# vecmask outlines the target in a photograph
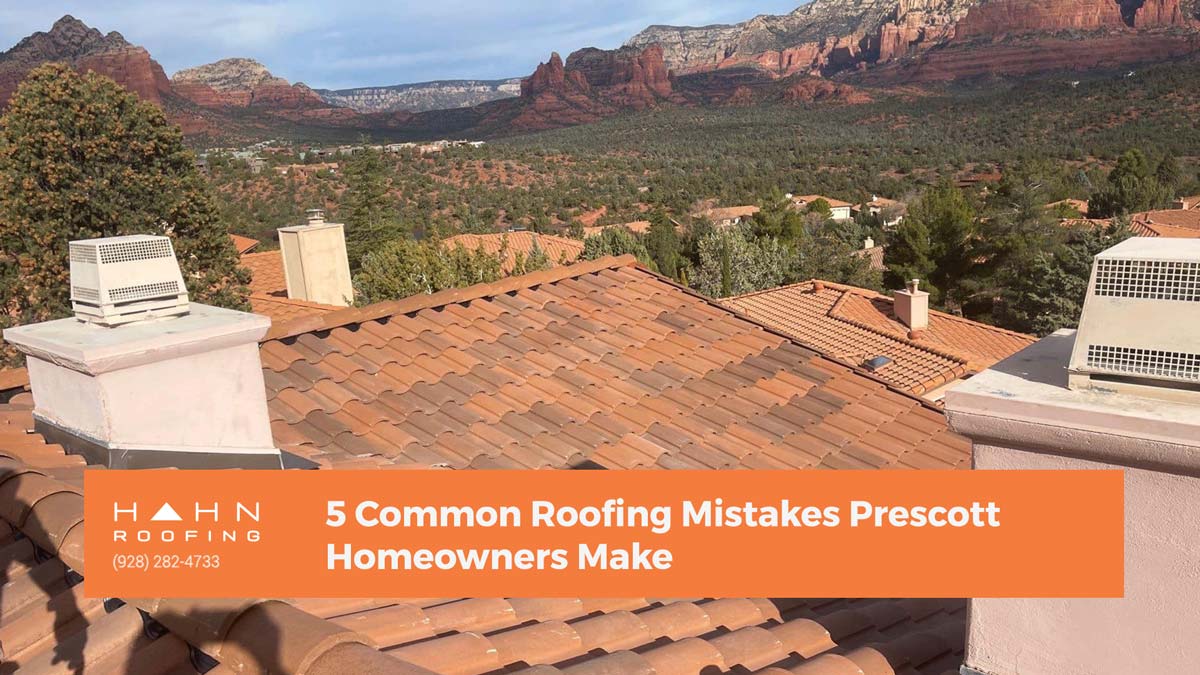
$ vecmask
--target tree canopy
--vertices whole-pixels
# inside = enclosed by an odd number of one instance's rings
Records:
[[[106,77],[91,73],[83,75],[60,63],[35,68],[17,90],[0,122],[0,301],[5,309],[0,319],[6,325],[30,323],[70,315],[68,241],[131,234],[165,235],[171,237],[192,301],[245,310],[249,273],[238,266],[238,255],[218,215],[206,183],[195,169],[195,156],[184,147],[180,130],[168,123],[159,107],[143,102]]]

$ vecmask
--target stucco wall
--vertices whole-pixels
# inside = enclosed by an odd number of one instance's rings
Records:
[[[1125,509],[1125,563],[1126,595],[1125,599],[1083,600],[980,599],[971,602],[967,665],[982,673],[1001,675],[1140,675],[1200,673],[1200,478],[1138,469],[1125,469],[1126,504]],[[977,444],[974,449],[976,469],[1120,469],[1125,468],[1090,461]]]

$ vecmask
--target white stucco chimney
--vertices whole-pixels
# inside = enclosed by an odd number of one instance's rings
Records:
[[[894,291],[894,311],[898,319],[908,327],[910,332],[910,337],[917,337],[920,333],[928,328],[929,316],[929,293],[919,290],[919,279],[913,279],[908,284],[906,289]]]
[[[353,300],[353,290],[350,273],[343,224],[325,222],[323,210],[311,209],[306,212],[308,222],[304,225],[282,228],[278,230],[283,259],[288,294],[289,298],[336,306],[349,306]]]
[[[875,242],[872,237],[867,237],[864,239],[863,250],[869,250],[875,247]]]
[[[271,436],[258,343],[270,326],[269,318],[191,302],[184,314],[162,318],[153,308],[137,316],[124,311],[119,326],[94,320],[90,307],[75,317],[6,329],[3,338],[25,354],[38,430],[51,440],[95,463],[114,468],[281,468],[281,456]],[[127,269],[135,277],[143,272],[137,269]]]
[[[1167,362],[1155,362],[1157,350],[1125,340],[1194,339],[1200,327],[1196,312],[1200,302],[1196,281],[1200,266],[1178,266],[1190,245],[1181,240],[1142,240],[1097,255],[1080,331],[1062,330],[949,390],[944,403],[951,428],[973,440],[973,465],[976,470],[1121,470],[1125,477],[1124,555],[1125,597],[1118,599],[975,599],[970,602],[965,672],[989,675],[1112,675],[1195,672],[1200,660],[1200,555],[1200,357],[1175,344]],[[1154,241],[1175,266],[1161,274],[1132,261],[1155,258],[1146,241]],[[1138,358],[1117,358],[1128,347]]]

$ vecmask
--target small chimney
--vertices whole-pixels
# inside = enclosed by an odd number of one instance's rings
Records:
[[[266,317],[188,302],[169,241],[161,237],[127,237],[71,242],[73,317],[7,329],[2,337],[26,356],[37,429],[51,440],[94,463],[112,468],[281,468],[281,454],[273,445],[257,343],[271,323]]]
[[[1200,540],[1200,359],[1197,355],[1200,241],[1140,239],[1108,249],[1096,258],[1079,330],[1060,330],[995,366],[953,386],[944,399],[951,429],[972,439],[974,470],[1120,470],[1124,478],[1124,595],[1113,599],[1058,598],[1054,599],[980,598],[970,600],[964,674],[1021,675],[1028,673],[1123,675],[1131,673],[1194,673],[1200,660],[1200,641],[1194,639],[1200,622],[1200,586],[1196,582],[1196,542]],[[991,555],[990,550],[972,549],[970,555]],[[1091,378],[1086,386],[1078,386],[1081,375]]]
[[[872,237],[867,237],[864,241],[863,250],[869,250],[875,247],[875,242]]]
[[[898,319],[909,328],[909,337],[914,339],[928,328],[929,314],[929,293],[919,290],[919,279],[913,279],[908,284],[905,290],[894,291],[894,311]]]
[[[353,290],[350,273],[343,224],[326,223],[323,209],[308,209],[306,213],[306,225],[282,228],[278,230],[283,259],[288,296],[295,299],[336,306],[349,306],[353,300]]]

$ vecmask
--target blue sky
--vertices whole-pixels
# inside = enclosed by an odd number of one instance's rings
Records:
[[[58,17],[69,13],[104,32],[118,30],[131,42],[145,46],[170,75],[179,69],[237,55],[262,61],[274,74],[315,87],[339,88],[457,78],[495,78],[527,75],[554,50],[564,54],[587,45],[611,49],[649,24],[699,25],[735,22],[763,13],[785,13],[800,4],[797,0],[717,0],[701,4],[690,0],[522,0],[427,0],[420,2],[261,0],[243,1],[99,0],[4,3],[0,10],[0,51],[36,30],[47,30]]]

